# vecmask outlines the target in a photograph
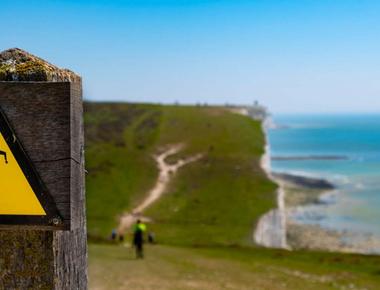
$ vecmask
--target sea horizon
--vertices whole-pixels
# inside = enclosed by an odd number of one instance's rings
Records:
[[[315,224],[327,229],[351,232],[380,237],[380,229],[378,225],[380,214],[377,210],[380,206],[380,113],[367,114],[357,113],[350,114],[283,114],[274,116],[274,121],[276,128],[268,130],[268,140],[270,148],[271,157],[278,157],[271,161],[271,171],[279,172],[308,177],[321,178],[331,182],[336,188],[321,197],[321,204],[314,204],[303,206],[293,218],[298,222],[304,224]]]

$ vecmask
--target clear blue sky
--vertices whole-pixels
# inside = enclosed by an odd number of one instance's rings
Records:
[[[197,102],[220,103],[250,103],[257,98],[274,112],[363,112],[380,111],[380,0],[307,0],[300,1],[262,0],[219,0],[133,0],[125,1],[87,0],[35,1],[1,0],[0,19],[0,49],[20,47],[46,59],[54,64],[72,69],[83,76],[85,87],[85,98],[92,100],[115,100],[149,102],[168,102],[193,103]]]

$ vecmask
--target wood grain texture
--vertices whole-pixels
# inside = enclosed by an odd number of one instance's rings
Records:
[[[79,184],[75,187],[71,186],[72,172],[71,160],[79,162],[80,140],[80,108],[80,97],[70,97],[74,94],[80,96],[80,90],[71,90],[71,83],[0,82],[0,105],[14,129],[19,140],[23,146],[53,198],[64,221],[66,229],[70,229],[71,225],[71,197],[78,196]]]
[[[16,231],[0,231],[0,290],[21,289],[53,289],[54,281],[54,254],[52,246],[53,238],[53,232],[41,231],[30,231],[26,230]],[[63,288],[55,288],[58,289],[65,289]]]
[[[33,162],[37,171],[56,203],[65,224],[66,231],[26,230],[15,229],[0,230],[0,289],[87,289],[87,245],[85,211],[84,161],[83,152],[84,147],[82,105],[82,90],[81,83],[19,82],[0,82],[0,104],[28,155]]]

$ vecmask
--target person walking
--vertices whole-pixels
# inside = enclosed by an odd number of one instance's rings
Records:
[[[155,244],[155,233],[153,232],[149,232],[148,235],[148,243],[151,244]]]
[[[113,229],[111,233],[110,238],[111,241],[115,241],[117,236],[117,234],[116,229]]]
[[[135,246],[136,254],[136,258],[139,259],[143,259],[144,255],[143,251],[144,235],[144,234],[146,230],[146,225],[144,224],[139,220],[138,219],[135,225],[134,224],[133,235],[133,245]]]

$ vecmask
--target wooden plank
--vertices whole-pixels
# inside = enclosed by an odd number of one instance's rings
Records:
[[[81,83],[16,82],[0,82],[0,103],[37,171],[56,203],[60,213],[64,219],[65,231],[46,231],[32,227],[27,230],[21,230],[13,227],[11,231],[0,229],[0,289],[87,289],[87,244],[85,208],[84,161],[83,151],[84,145],[82,107],[82,94]]]
[[[0,82],[0,105],[14,129],[19,140],[22,144],[53,199],[64,221],[64,229],[71,229],[71,202],[72,196],[80,195],[80,189],[79,184],[73,187],[71,183],[72,173],[71,161],[75,160],[78,164],[80,157],[80,148],[79,144],[81,131],[80,126],[81,113],[79,84],[62,83]],[[71,96],[75,93],[77,97]]]
[[[0,231],[0,289],[53,289],[54,281],[54,254],[52,246],[53,238],[53,232],[23,230],[25,231],[12,231]],[[64,288],[54,288],[57,289],[66,289]]]

